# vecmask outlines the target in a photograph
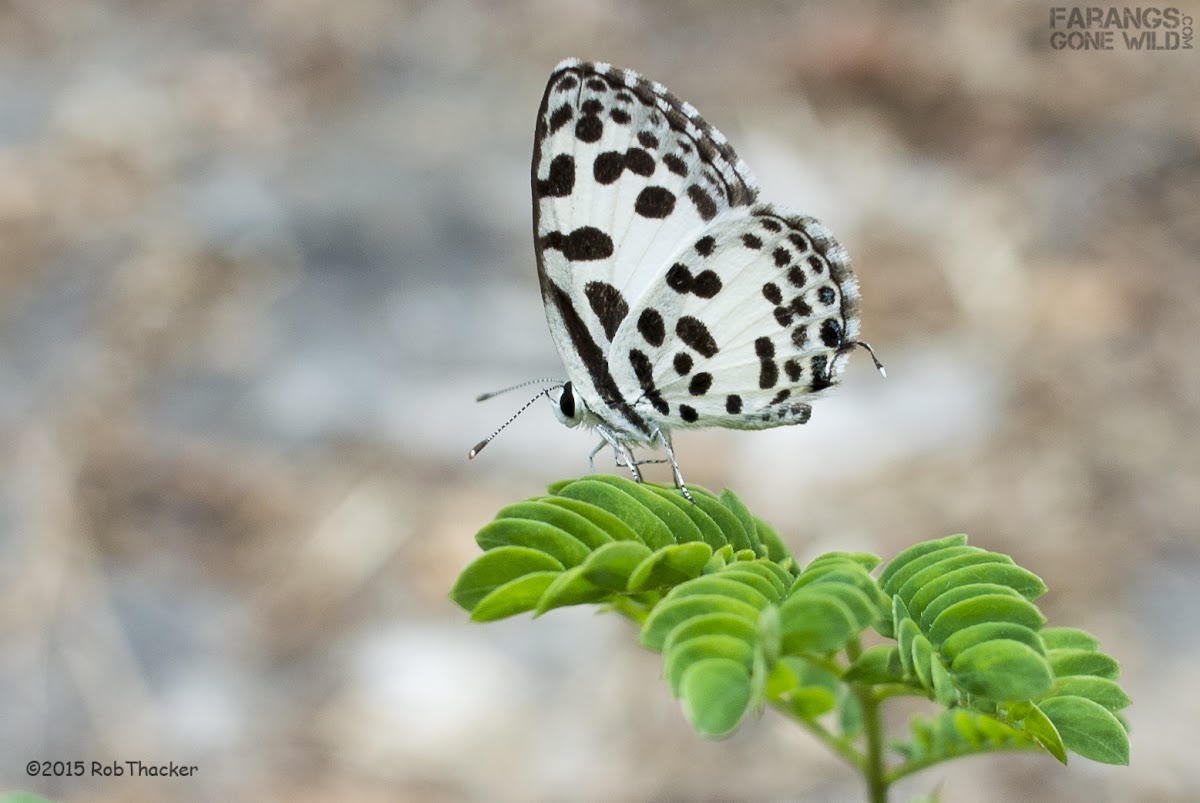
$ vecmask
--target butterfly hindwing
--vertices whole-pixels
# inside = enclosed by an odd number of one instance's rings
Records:
[[[630,313],[613,340],[609,361],[615,379],[637,410],[669,427],[710,426],[755,429],[806,421],[810,411],[804,401],[836,381],[844,367],[849,347],[858,336],[858,292],[846,252],[817,220],[763,204],[725,216],[684,246]]]

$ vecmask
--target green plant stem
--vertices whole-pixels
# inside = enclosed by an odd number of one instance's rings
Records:
[[[857,699],[861,710],[863,731],[866,739],[866,749],[861,767],[868,789],[868,800],[872,803],[887,803],[888,791],[890,783],[884,764],[884,738],[880,708],[882,700],[874,694],[871,686],[850,683],[850,689]],[[852,664],[862,653],[861,643],[856,637],[846,647],[846,652]]]
[[[866,750],[863,763],[863,771],[868,788],[868,799],[873,803],[886,803],[891,781],[884,768],[884,739],[879,701],[872,692],[871,687],[853,684],[850,688],[858,700],[862,714],[863,729],[866,740]]]

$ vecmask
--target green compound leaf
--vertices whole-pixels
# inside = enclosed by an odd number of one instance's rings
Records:
[[[1040,749],[1037,742],[1029,735],[988,715],[965,709],[951,709],[931,718],[914,717],[910,724],[912,737],[908,743],[893,744],[893,748],[907,759],[915,762],[932,763],[957,756],[1016,749]]]
[[[450,595],[478,621],[488,621],[530,611],[537,615],[566,604],[599,603],[642,623],[642,643],[663,653],[664,675],[700,734],[728,735],[764,701],[842,739],[852,739],[865,725],[860,700],[919,693],[948,708],[941,716],[913,722],[912,739],[896,749],[929,764],[959,755],[1005,749],[1043,749],[1065,762],[1068,750],[1102,762],[1128,763],[1128,734],[1121,712],[1131,701],[1115,681],[1120,668],[1089,633],[1071,628],[1047,628],[1033,601],[1046,590],[1041,580],[1005,556],[970,546],[961,535],[915,545],[884,566],[878,581],[870,577],[880,558],[865,553],[835,552],[817,557],[802,571],[773,528],[752,514],[736,495],[693,488],[694,505],[673,488],[605,476],[552,484],[548,495],[505,506],[475,537],[485,551],[462,572]],[[870,626],[899,642],[860,650],[858,637]]]
[[[753,705],[753,685],[751,676],[744,666],[735,660],[717,657],[700,660],[688,666],[679,681],[679,695],[683,702],[686,715],[696,730],[704,736],[718,738],[731,734],[740,724]]]
[[[1084,757],[1106,764],[1129,765],[1129,746],[1128,733],[1117,716],[1096,702],[1082,697],[1063,696],[1044,700],[1037,705],[1054,725],[1067,748]]]

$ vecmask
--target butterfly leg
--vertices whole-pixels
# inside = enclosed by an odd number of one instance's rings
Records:
[[[609,443],[603,438],[591,451],[588,456],[589,468],[591,473],[596,473],[596,468],[594,462],[595,456]]]
[[[662,431],[661,429],[655,428],[653,436],[658,438],[662,444],[672,469],[676,486],[680,489],[684,497],[690,502],[696,504],[687,487],[676,459],[670,439],[666,432]]]
[[[594,464],[592,460],[595,454],[606,444],[612,448],[617,465],[623,464],[630,469],[634,480],[640,484],[643,480],[640,470],[625,444],[619,440],[613,432],[604,426],[595,426],[596,431],[601,435],[603,442],[595,448],[589,456],[589,462],[594,470]]]

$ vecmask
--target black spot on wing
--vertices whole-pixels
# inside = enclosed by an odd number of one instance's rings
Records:
[[[828,358],[824,355],[815,355],[810,361],[812,373],[811,388],[815,392],[829,387],[833,384],[828,374]]]
[[[651,346],[660,347],[665,339],[665,328],[663,319],[660,313],[652,308],[646,308],[640,315],[638,321],[638,331]]]
[[[600,321],[607,337],[611,342],[617,329],[629,312],[628,304],[615,286],[603,282],[593,281],[585,286],[584,291],[592,310]]]
[[[547,178],[537,182],[537,190],[539,197],[565,197],[570,195],[574,187],[575,179],[575,165],[574,158],[568,154],[560,154],[552,160]]]
[[[677,197],[669,190],[664,187],[653,185],[643,188],[636,198],[634,208],[636,213],[647,218],[663,219],[670,215],[674,209]]]
[[[747,248],[754,249],[760,249],[762,246],[762,240],[754,234],[747,233],[742,236],[742,242]]]
[[[702,220],[707,221],[711,220],[717,214],[717,207],[715,202],[711,195],[704,189],[696,185],[690,185],[687,190],[688,197],[693,203]]]
[[[792,266],[787,273],[788,280],[793,286],[802,287],[805,285],[807,278],[803,270],[798,266]]]
[[[574,115],[574,111],[570,105],[564,103],[555,110],[551,115],[549,119],[549,130],[551,134],[555,133],[564,125],[572,119]]]
[[[836,293],[832,288],[826,285],[819,288],[817,295],[820,302],[825,305],[828,306],[832,305],[836,299]]]
[[[629,352],[630,363],[642,389],[644,396],[660,414],[665,415],[669,414],[669,407],[655,386],[653,380],[653,366],[648,356],[639,350],[634,349]]]
[[[637,140],[644,148],[655,149],[658,147],[659,141],[653,134],[647,131],[640,131],[637,136]]]
[[[778,383],[779,375],[778,367],[774,360],[775,346],[769,337],[761,337],[755,340],[755,350],[760,362],[759,388],[764,389],[771,389]]]
[[[702,256],[706,257],[712,254],[715,246],[715,240],[711,235],[707,235],[696,242],[694,246],[695,250]]]
[[[673,364],[676,371],[680,376],[685,376],[690,372],[693,366],[693,359],[687,352],[681,351],[675,354],[673,360]]]
[[[702,298],[709,299],[713,298],[722,288],[722,283],[718,275],[713,270],[705,270],[696,276],[693,283],[692,292],[696,295]]]
[[[674,174],[680,176],[687,176],[687,166],[684,161],[674,154],[665,154],[662,158],[669,171]]]
[[[820,335],[822,343],[829,348],[836,349],[841,347],[843,338],[843,333],[840,325],[835,319],[827,319],[821,324]]]
[[[685,404],[679,404],[679,415],[682,420],[688,423],[692,423],[698,420],[698,414],[696,410],[690,406]]]
[[[655,162],[653,158],[647,151],[640,148],[629,148],[625,154],[625,167],[635,174],[645,177],[652,175],[655,169]]]
[[[631,116],[626,110],[619,108],[614,108],[610,113],[611,119],[615,122],[622,125],[628,124],[631,120]]]
[[[576,136],[580,141],[591,144],[599,141],[603,133],[603,123],[597,114],[586,114],[577,121],[575,131]]]
[[[607,151],[598,155],[593,162],[593,177],[600,185],[608,185],[617,181],[623,172],[625,164],[623,155],[615,151]]]
[[[779,287],[771,281],[763,285],[762,291],[765,299],[771,303],[777,305],[782,304],[782,294]]]
[[[710,358],[718,352],[718,347],[710,332],[703,322],[692,316],[682,316],[676,326],[676,335],[688,346],[705,357]]]
[[[742,400],[740,396],[735,394],[727,395],[726,402],[726,411],[731,414],[739,414],[742,410]]]
[[[594,227],[587,226],[576,229],[567,236],[558,231],[548,232],[541,240],[542,248],[560,250],[566,259],[573,261],[591,261],[605,259],[613,255],[614,247],[612,239],[602,231]]]
[[[788,359],[784,364],[784,370],[790,382],[795,383],[799,380],[802,374],[802,368],[799,362],[795,359]]]
[[[785,266],[790,263],[791,257],[790,252],[781,246],[774,249],[773,256],[776,266],[781,267]]]
[[[713,379],[712,374],[705,372],[694,374],[689,383],[688,389],[690,394],[695,396],[699,396],[707,394],[712,385]]]
[[[668,271],[665,278],[668,285],[670,287],[678,293],[685,294],[689,292],[693,283],[693,276],[686,266],[677,262]]]

